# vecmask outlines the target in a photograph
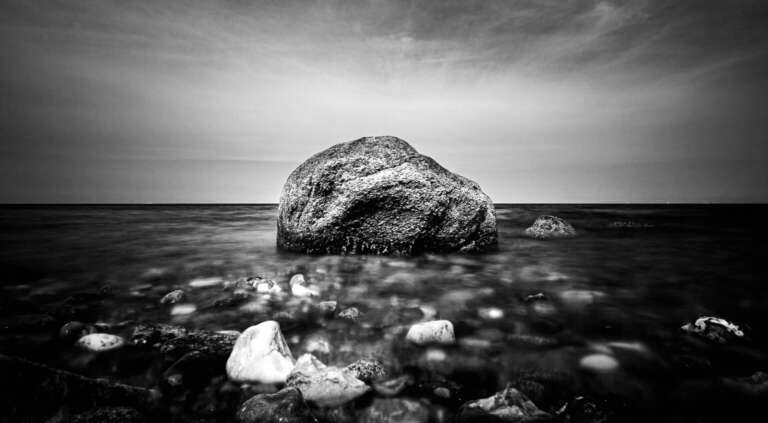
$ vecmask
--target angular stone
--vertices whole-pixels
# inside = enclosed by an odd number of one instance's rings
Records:
[[[406,340],[419,345],[423,345],[432,343],[447,344],[451,344],[455,342],[455,338],[453,326],[451,322],[447,320],[435,320],[427,322],[417,323],[411,326],[406,336]]]
[[[475,182],[446,170],[432,159],[420,154],[406,142],[395,137],[384,136],[363,138],[333,146],[311,157],[291,173],[283,188],[278,211],[277,245],[283,249],[308,253],[385,254],[411,255],[423,252],[482,251],[494,248],[498,245],[494,205]]]
[[[717,317],[706,316],[700,317],[694,322],[685,325],[680,328],[687,332],[695,334],[717,343],[724,344],[744,337],[744,332],[736,325],[724,319]]]
[[[524,395],[517,390],[508,385],[504,391],[498,392],[491,397],[475,400],[464,404],[459,411],[458,421],[472,421],[472,419],[479,419],[485,415],[489,415],[494,416],[506,422],[527,422],[543,420],[552,417],[547,413],[542,411],[531,401]]]
[[[226,364],[227,375],[232,380],[237,382],[272,383],[284,383],[294,366],[295,361],[287,344],[280,330],[278,323],[274,321],[266,321],[248,328],[238,337]]]
[[[368,392],[370,388],[366,384],[344,369],[325,365],[310,354],[304,354],[298,360],[294,369],[288,377],[287,385],[298,388],[306,400],[314,403],[322,407],[335,407],[348,402]]]
[[[179,302],[184,299],[185,294],[183,290],[177,289],[166,294],[161,300],[161,304],[174,304]]]
[[[360,359],[348,365],[344,370],[348,372],[356,378],[366,383],[369,383],[387,376],[387,372],[382,363],[377,360],[368,358]]]
[[[260,394],[253,397],[243,403],[240,407],[237,413],[237,421],[244,423],[309,423],[315,421],[302,397],[301,393],[298,389],[289,387],[272,394]]]

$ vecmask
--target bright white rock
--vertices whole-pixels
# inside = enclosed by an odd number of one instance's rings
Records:
[[[195,304],[178,304],[173,306],[170,313],[173,316],[179,316],[188,315],[194,313],[197,309]]]
[[[580,367],[597,372],[610,372],[618,368],[619,362],[612,356],[605,354],[601,354],[591,354],[583,357],[580,361]]]
[[[93,333],[84,336],[79,339],[76,344],[79,347],[92,352],[100,352],[112,350],[122,347],[125,343],[124,339],[120,336],[104,333]]]
[[[433,343],[446,344],[451,344],[455,342],[454,328],[451,322],[447,320],[434,320],[415,324],[411,326],[406,336],[406,340],[421,345]]]
[[[209,277],[205,278],[198,278],[194,279],[187,284],[193,288],[204,288],[218,285],[223,283],[223,279],[220,277]]]
[[[229,379],[238,382],[265,383],[284,383],[295,365],[295,360],[280,330],[278,322],[273,321],[266,321],[257,325],[249,327],[237,339],[226,364],[226,369]]]

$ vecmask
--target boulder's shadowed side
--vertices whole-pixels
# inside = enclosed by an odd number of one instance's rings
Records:
[[[278,211],[277,244],[282,249],[307,253],[382,254],[412,255],[427,252],[477,252],[496,248],[497,233],[494,207],[490,199],[475,182],[446,170],[431,158],[420,154],[406,142],[396,137],[385,136],[364,138],[335,145],[311,157],[292,172],[283,188]]]

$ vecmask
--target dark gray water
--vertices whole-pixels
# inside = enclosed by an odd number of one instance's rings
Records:
[[[479,255],[427,255],[413,258],[365,256],[304,256],[275,250],[276,205],[9,206],[0,208],[0,258],[3,326],[0,353],[22,356],[91,376],[106,377],[145,386],[157,384],[157,373],[139,366],[121,370],[93,364],[94,357],[56,339],[59,326],[68,319],[112,324],[141,321],[167,323],[208,330],[241,330],[266,319],[278,319],[296,357],[305,350],[307,337],[328,339],[332,352],[323,357],[330,364],[343,364],[361,352],[376,352],[395,372],[410,373],[456,385],[457,397],[440,406],[438,399],[422,396],[450,412],[472,396],[495,392],[509,382],[525,385],[541,408],[553,412],[576,396],[588,396],[617,416],[663,416],[670,420],[712,421],[750,407],[752,398],[731,381],[768,368],[767,340],[768,310],[766,227],[761,226],[768,212],[765,206],[593,205],[497,205],[500,244],[497,252]],[[296,299],[266,302],[250,297],[234,299],[225,282],[259,274],[284,284],[297,272],[319,288],[321,300],[337,300],[341,308],[356,306],[362,314],[356,322],[295,318]],[[433,315],[453,321],[459,345],[436,352],[400,348],[403,327]],[[737,345],[714,345],[681,333],[680,326],[700,316],[722,316],[744,327],[748,338]],[[553,214],[570,221],[580,234],[576,239],[545,241],[526,239],[521,233],[540,214]],[[175,316],[158,302],[167,291],[182,287],[195,312]],[[581,361],[594,354],[618,366],[600,372]],[[220,278],[222,283],[206,288],[189,288],[189,282],[201,278]],[[67,300],[78,304],[68,315],[49,311]],[[546,301],[525,302],[527,295],[543,293]]]

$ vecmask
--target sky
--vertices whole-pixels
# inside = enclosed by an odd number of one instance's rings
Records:
[[[475,180],[496,203],[622,202],[767,202],[768,192],[768,1],[652,0],[619,1],[565,0],[233,1],[63,1],[3,0],[0,4],[0,203],[276,203],[288,174],[309,156],[337,143],[366,136],[389,135],[400,137],[450,170]]]

